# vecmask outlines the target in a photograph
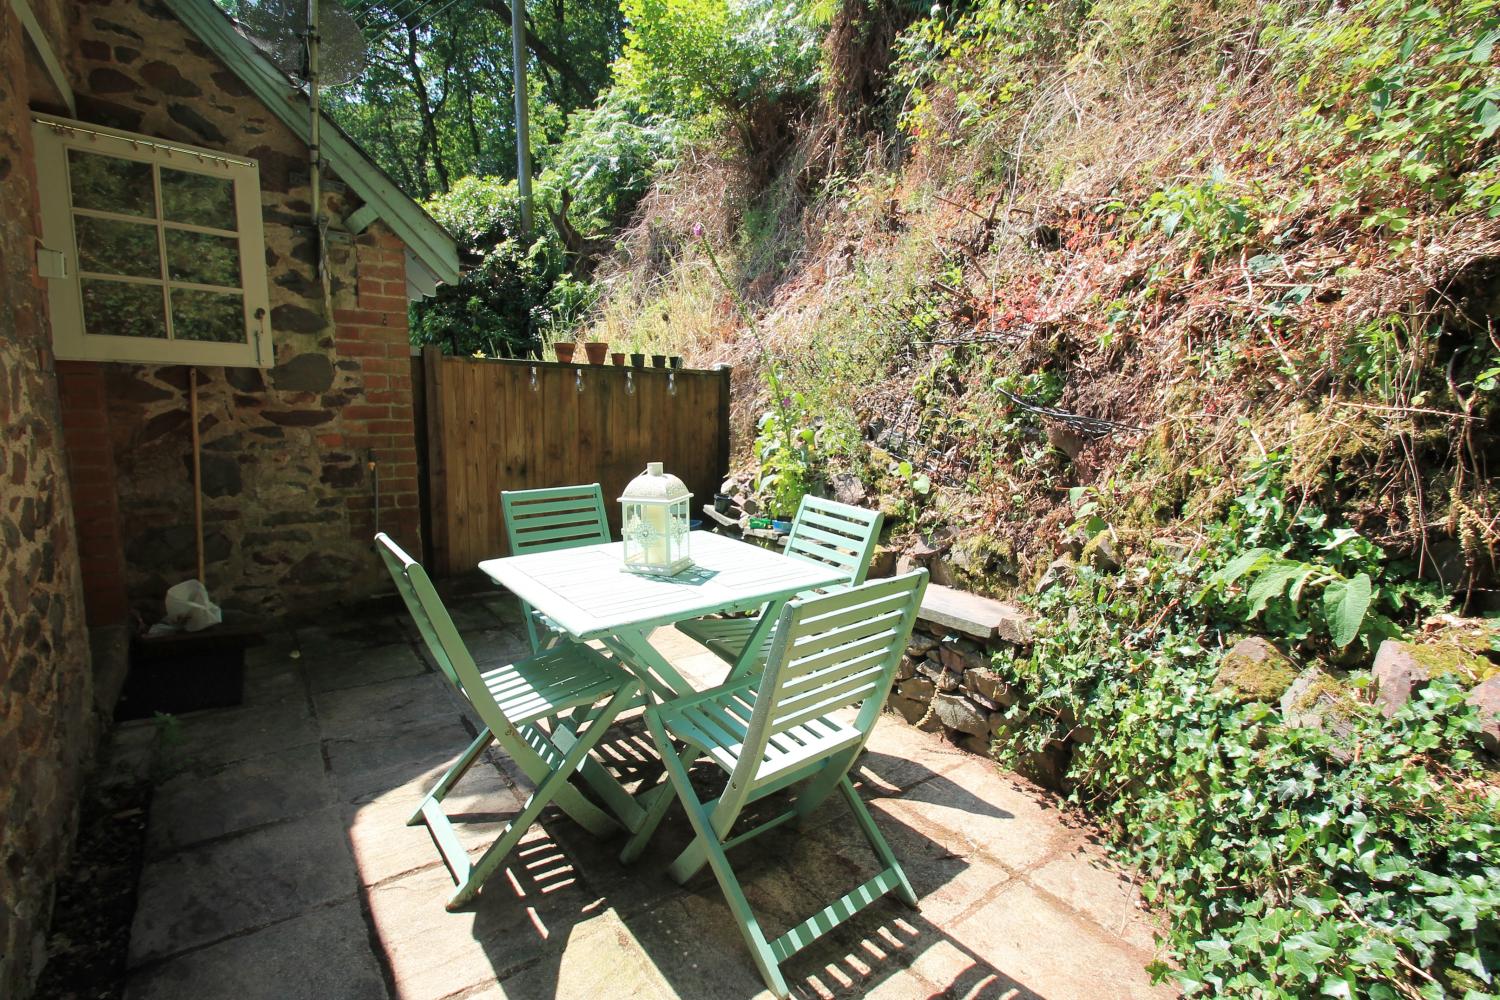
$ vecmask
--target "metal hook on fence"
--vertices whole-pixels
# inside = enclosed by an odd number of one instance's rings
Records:
[[[668,379],[668,389],[669,395],[675,396],[677,391],[675,383],[675,372],[670,372]]]
[[[636,388],[633,379],[633,373],[627,370],[626,377],[626,383],[625,388],[627,395],[634,395]]]
[[[582,393],[584,390],[583,371],[581,367],[580,368],[575,369],[575,383],[577,392]]]
[[[538,377],[538,372],[537,367],[533,365],[530,368],[530,387],[531,391],[536,392],[539,390]]]

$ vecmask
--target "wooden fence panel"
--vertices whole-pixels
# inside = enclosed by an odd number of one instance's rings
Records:
[[[730,371],[726,368],[713,371],[650,369],[447,357],[428,347],[419,368],[424,379],[431,559],[438,572],[448,575],[471,571],[480,560],[506,554],[499,499],[500,491],[600,482],[615,537],[619,531],[619,493],[651,461],[660,461],[694,493],[694,510],[710,500],[728,472]]]

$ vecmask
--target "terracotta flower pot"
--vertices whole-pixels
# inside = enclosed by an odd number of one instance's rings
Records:
[[[561,363],[570,363],[573,359],[576,345],[572,343],[554,343],[553,348],[556,360]]]
[[[614,366],[626,366],[626,353],[615,352],[610,354],[611,362]]]
[[[585,342],[583,346],[589,363],[593,365],[603,365],[608,355],[608,342]]]

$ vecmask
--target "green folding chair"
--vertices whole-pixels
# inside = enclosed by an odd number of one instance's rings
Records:
[[[821,593],[863,583],[881,531],[883,514],[854,506],[809,495],[804,497],[792,526],[785,551],[789,557],[832,565],[848,575],[845,583],[822,588]],[[750,671],[769,653],[769,635],[762,615],[734,618],[706,617],[677,623],[676,628],[731,664],[738,663],[753,638],[762,645],[756,656],[743,665]]]
[[[852,785],[848,773],[868,739],[892,685],[927,583],[927,571],[920,570],[900,577],[868,583],[838,593],[788,602],[778,619],[764,674],[647,708],[647,725],[664,761],[672,789],[685,808],[697,837],[668,870],[681,883],[709,864],[767,985],[779,998],[789,995],[780,964],[890,891],[914,907],[917,899],[903,870]],[[883,867],[878,874],[775,939],[768,940],[743,893],[725,852],[783,823],[810,815],[835,789],[842,794]],[[801,783],[791,808],[743,833],[733,834],[733,826],[747,805],[773,792]],[[719,797],[700,801],[689,778],[688,763],[706,755],[729,775]],[[673,800],[660,788],[641,826],[625,847],[623,862],[637,858]],[[674,738],[687,746],[679,755]]]
[[[632,829],[644,815],[628,794],[588,753],[640,690],[638,681],[607,656],[584,644],[566,642],[521,660],[480,672],[425,571],[384,533],[376,535],[377,547],[431,654],[449,681],[467,698],[485,728],[428,793],[407,825],[426,823],[458,886],[446,905],[452,911],[469,903],[551,801],[591,832],[604,836],[620,826],[568,781],[575,771],[586,777],[610,807],[635,818],[623,825]],[[521,810],[477,861],[471,861],[440,804],[493,740],[498,742],[537,786]],[[563,713],[579,711],[578,730],[562,719]]]
[[[551,551],[611,541],[600,484],[501,492],[502,514],[511,555]],[[535,651],[560,639],[561,630],[522,600],[521,605],[531,647]]]

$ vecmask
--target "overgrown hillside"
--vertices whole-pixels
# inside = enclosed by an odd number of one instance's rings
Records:
[[[883,506],[895,546],[944,581],[1025,600],[1040,614],[1035,648],[994,668],[1026,696],[995,747],[1003,761],[1053,754],[1076,801],[1106,821],[1172,919],[1160,971],[1192,991],[1245,996],[1493,996],[1500,953],[1500,799],[1479,728],[1495,731],[1500,494],[1493,479],[1500,372],[1500,16],[1493,1],[1204,4],[1182,0],[962,4],[918,11],[895,0],[849,0],[836,9],[676,0],[632,0],[615,89],[679,122],[668,168],[651,171],[614,251],[590,257],[576,316],[552,334],[736,365],[740,471],[758,504],[787,516],[807,489]]]

